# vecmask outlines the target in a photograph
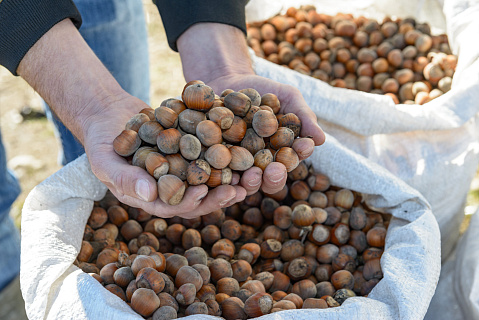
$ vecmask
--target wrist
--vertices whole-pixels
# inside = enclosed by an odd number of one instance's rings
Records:
[[[120,86],[87,45],[70,19],[65,19],[54,26],[37,41],[27,53],[21,61],[17,71],[42,97],[82,144],[84,144],[85,136],[91,121],[114,105],[114,101],[126,94]]]
[[[197,23],[188,29],[178,38],[177,45],[182,62],[185,79],[188,81],[199,79],[207,83],[215,79],[232,74],[239,74],[250,75],[254,73],[245,38],[243,32],[239,29],[229,25],[217,23]]]

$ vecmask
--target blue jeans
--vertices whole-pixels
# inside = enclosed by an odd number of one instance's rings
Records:
[[[142,1],[138,0],[73,0],[82,15],[83,22],[80,32],[86,41],[107,68],[126,91],[149,104],[149,69],[147,33]],[[0,291],[18,275],[20,267],[20,241],[18,232],[8,214],[12,204],[20,193],[20,189],[17,179],[7,170],[5,151],[0,134],[0,247],[4,250],[0,259]],[[47,116],[55,125],[57,137],[61,140],[62,148],[59,155],[61,164],[69,163],[85,152],[83,147],[65,127],[45,103],[45,109]]]

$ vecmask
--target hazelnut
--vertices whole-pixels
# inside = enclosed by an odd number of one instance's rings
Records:
[[[251,100],[248,96],[243,93],[237,92],[232,92],[225,96],[224,102],[225,106],[226,107],[231,110],[234,114],[238,116],[243,117],[246,115],[249,110],[251,106]]]
[[[232,241],[235,241],[239,239],[241,235],[241,227],[240,223],[234,220],[226,220],[221,227],[221,232],[224,237]]]
[[[239,92],[244,94],[250,98],[252,107],[253,106],[259,106],[263,103],[261,103],[262,99],[261,95],[254,89],[252,88],[247,88],[249,89],[245,89],[239,90]]]
[[[134,154],[141,144],[141,140],[136,131],[132,130],[123,130],[120,135],[115,138],[113,142],[113,147],[116,153],[123,157],[127,157]]]
[[[212,106],[214,102],[215,96],[212,88],[206,85],[197,83],[199,84],[194,84],[189,86],[184,89],[182,96],[183,100],[187,107],[194,110],[205,111],[209,110]]]
[[[222,137],[227,141],[233,143],[238,143],[242,141],[245,136],[247,129],[247,125],[245,121],[241,118],[237,116],[235,116],[233,120],[233,122],[229,129],[223,131],[222,133]]]
[[[195,160],[191,162],[187,169],[187,180],[190,186],[191,185],[199,185],[207,182],[210,176],[211,170],[210,165],[204,160],[198,159],[200,160]]]
[[[245,243],[240,249],[237,258],[243,260],[247,261],[250,264],[254,264],[259,257],[260,255],[260,250],[261,250],[259,245],[255,243]]]
[[[136,278],[136,284],[137,288],[145,288],[153,290],[157,294],[161,292],[165,286],[165,282],[163,278],[159,272],[154,268],[150,267],[145,267],[138,272]]]
[[[188,160],[196,160],[200,156],[201,150],[201,143],[199,139],[193,135],[190,134],[186,134],[181,137],[179,143],[179,149],[183,157]]]
[[[296,168],[299,164],[299,159],[297,153],[291,148],[287,147],[283,147],[275,153],[274,157],[274,161],[282,163],[286,168],[287,172],[290,172]]]
[[[269,137],[273,135],[277,131],[278,127],[278,121],[273,113],[265,110],[260,110],[254,114],[254,118],[253,116],[252,126],[255,132],[261,137]]]
[[[201,236],[199,231],[195,229],[187,229],[182,235],[182,248],[187,250],[193,247],[197,247],[201,246]]]
[[[210,176],[207,182],[206,181],[206,185],[213,188],[223,184],[223,185],[227,185],[231,184],[232,180],[232,172],[230,168],[217,169],[211,168],[211,171]]]
[[[120,230],[121,235],[128,241],[139,236],[143,231],[143,229],[139,223],[135,220],[129,220],[123,224]]]
[[[227,167],[231,161],[232,156],[230,150],[225,146],[221,144],[217,144],[210,146],[207,150],[205,154],[205,159],[213,168],[218,169],[222,169]]]
[[[168,173],[169,175],[173,175],[181,179],[182,180],[186,180],[187,169],[189,165],[189,163],[179,154],[173,154],[169,155],[166,155],[166,160],[167,158],[169,168],[168,169]]]
[[[333,285],[337,290],[345,288],[348,289],[352,290],[354,286],[354,278],[350,271],[344,270],[340,270],[332,274],[331,278],[331,282]]]
[[[158,134],[157,141],[157,145],[160,151],[166,154],[173,154],[178,153],[180,140],[182,136],[180,132],[176,129],[172,128],[171,129],[167,129],[162,131]]]
[[[182,266],[178,271],[175,278],[175,286],[179,288],[180,287],[184,284],[189,283],[193,284],[196,288],[195,295],[196,297],[196,293],[203,285],[203,280],[200,274],[197,270],[190,266]]]
[[[234,116],[233,112],[229,109],[225,107],[215,107],[208,112],[208,119],[216,123],[222,130],[226,130],[230,128],[233,123]]]
[[[163,127],[155,120],[151,120],[153,121],[148,121],[142,124],[138,131],[138,134],[141,139],[147,143],[154,145],[156,144],[157,137],[159,133],[163,130]]]
[[[196,134],[196,128],[199,123],[207,119],[205,113],[198,111],[190,109],[188,109],[179,114],[178,118],[179,122],[179,126],[184,132],[192,134]]]
[[[156,108],[155,111],[155,117],[158,122],[162,127],[167,128],[176,128],[178,124],[178,115],[176,112],[169,108],[160,106],[161,107]]]
[[[182,201],[186,188],[185,183],[181,179],[176,176],[169,174],[160,177],[158,181],[158,191],[160,199],[165,203],[171,205],[178,205]]]
[[[237,146],[233,146],[228,150],[230,150],[232,158],[231,163],[230,161],[229,167],[233,170],[240,171],[244,171],[248,169],[252,166],[253,166],[254,160],[254,159],[250,152],[246,149],[242,147]]]
[[[217,258],[210,263],[209,266],[211,274],[211,280],[215,283],[221,279],[226,277],[231,278],[233,274],[233,272],[231,266],[229,262],[223,259],[219,258]]]
[[[264,173],[267,166],[272,162],[273,162],[273,156],[270,150],[268,149],[262,149],[255,153],[254,158],[254,165],[262,169]]]
[[[265,148],[265,144],[263,138],[257,135],[255,131],[251,128],[246,130],[246,133],[244,137],[241,142],[241,147],[245,148],[246,149],[253,155],[254,155],[259,151]]]
[[[132,130],[138,132],[141,126],[145,123],[149,121],[150,121],[150,119],[147,114],[142,113],[140,113],[135,115],[126,123],[125,128],[125,130]]]
[[[175,297],[178,303],[183,306],[187,306],[193,303],[195,299],[197,290],[196,289],[195,285],[191,283],[186,283],[181,286],[180,286],[176,292]]]

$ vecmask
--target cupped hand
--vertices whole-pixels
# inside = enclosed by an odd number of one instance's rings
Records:
[[[208,192],[207,185],[190,186],[187,190],[181,203],[175,206],[169,205],[159,199],[156,180],[143,169],[129,164],[126,159],[116,154],[113,148],[113,141],[124,128],[127,121],[141,110],[148,107],[144,102],[125,93],[108,102],[113,108],[102,108],[100,112],[90,117],[85,125],[85,131],[84,146],[94,174],[103,182],[120,201],[133,207],[140,208],[153,215],[165,218],[180,216],[188,219],[207,214],[217,209],[231,205],[244,199],[246,195],[246,190],[240,186],[226,185],[220,186]]]
[[[280,101],[281,110],[278,112],[284,114],[289,113],[293,113],[297,115],[301,121],[301,129],[300,136],[313,138],[311,139],[302,139],[296,142],[293,147],[301,161],[307,158],[314,152],[314,147],[323,144],[325,140],[325,136],[318,124],[316,115],[308,106],[298,89],[254,74],[232,74],[219,77],[208,82],[207,84],[212,87],[215,92],[220,93],[226,89],[232,89],[236,91],[248,88],[253,88],[263,95],[267,93],[274,93]],[[244,187],[249,195],[256,192],[261,188],[266,193],[272,194],[281,190],[285,185],[287,178],[286,166],[278,162],[272,162],[263,173],[261,169],[257,167],[253,167],[243,173],[240,184]]]
[[[254,74],[244,35],[240,29],[225,24],[215,23],[197,23],[191,27],[178,38],[177,45],[181,58],[186,81],[201,80],[213,88],[218,95],[225,89],[232,89],[236,91],[243,89],[250,88],[257,90],[260,94],[273,93],[279,98],[281,106],[280,113],[295,113],[302,122],[301,137],[311,137],[312,139],[303,139],[294,143],[294,148],[300,159],[303,160],[311,155],[315,146],[322,144],[325,139],[324,133],[318,125],[316,116],[308,106],[298,89],[288,85],[282,84]],[[248,194],[253,194],[261,188],[264,192],[271,194],[280,191],[286,183],[287,173],[284,165],[274,161],[262,172],[261,168],[254,167],[244,172],[241,178],[240,185],[246,189]]]

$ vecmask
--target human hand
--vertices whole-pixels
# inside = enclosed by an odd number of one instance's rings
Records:
[[[206,214],[221,208],[243,200],[246,195],[246,191],[241,186],[222,185],[208,192],[207,185],[192,186],[188,187],[181,203],[174,206],[166,204],[158,198],[156,180],[143,169],[129,164],[125,159],[117,155],[113,149],[112,142],[124,128],[124,124],[133,116],[148,106],[140,100],[126,94],[121,97],[115,96],[114,111],[107,107],[108,113],[96,115],[94,120],[90,122],[84,131],[86,132],[84,141],[85,149],[91,165],[93,173],[105,184],[120,201],[134,207],[141,208],[151,214],[165,218],[172,217],[177,215],[187,219]]]
[[[148,106],[140,100],[127,94],[119,85],[90,49],[69,19],[66,19],[56,25],[43,35],[24,57],[17,71],[46,100],[60,118],[84,146],[93,172],[112,192],[121,202],[134,207],[143,209],[151,214],[165,218],[177,215],[187,219],[206,214],[244,199],[246,192],[241,186],[221,186],[209,192],[205,185],[188,188],[183,201],[177,206],[168,205],[159,200],[156,182],[144,169],[127,164],[127,160],[117,155],[113,149],[113,141],[123,130],[127,121],[135,114]]]
[[[203,81],[213,89],[218,94],[225,89],[232,89],[236,91],[247,88],[254,88],[262,95],[266,93],[273,93],[277,95],[281,103],[280,113],[295,113],[300,119],[302,124],[301,137],[310,137],[314,140],[304,139],[295,145],[295,150],[302,161],[311,155],[315,146],[323,144],[326,137],[317,123],[316,115],[307,105],[299,90],[289,85],[283,84],[255,75],[252,68],[244,36],[239,29],[227,25],[210,23],[199,23],[189,28],[177,41],[178,48],[182,59],[184,74],[187,81],[199,79]],[[247,191],[248,195],[255,193],[261,188],[264,192],[272,194],[281,190],[285,185],[287,178],[287,173],[284,165],[274,161],[266,168],[264,173],[259,167],[252,167],[243,173],[240,183]]]

